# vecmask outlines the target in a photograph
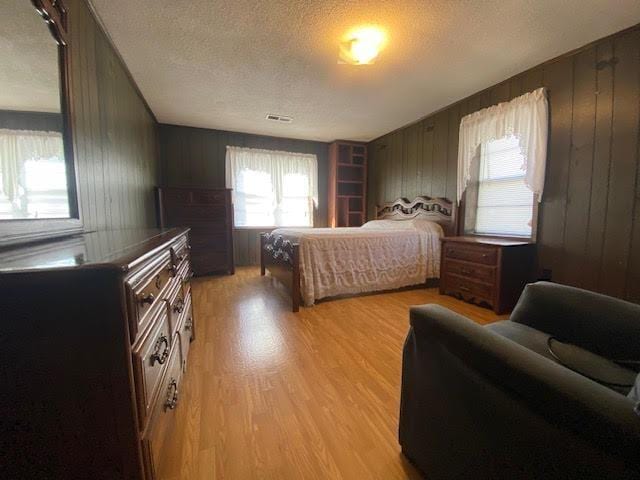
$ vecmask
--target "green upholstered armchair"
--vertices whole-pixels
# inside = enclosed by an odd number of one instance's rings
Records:
[[[527,286],[509,320],[483,326],[437,305],[413,306],[410,315],[411,327],[404,346],[399,438],[404,455],[430,479],[472,478],[477,479],[584,479],[593,478],[640,479],[640,417],[634,410],[635,402],[624,394],[631,386],[612,388],[566,367],[550,349],[550,339],[603,359],[640,360],[640,306],[587,291],[546,282],[539,282]]]

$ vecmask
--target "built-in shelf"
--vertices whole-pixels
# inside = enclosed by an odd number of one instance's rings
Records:
[[[336,141],[330,145],[329,205],[329,224],[333,227],[349,227],[362,225],[366,219],[366,190],[367,156],[366,145],[350,142]]]

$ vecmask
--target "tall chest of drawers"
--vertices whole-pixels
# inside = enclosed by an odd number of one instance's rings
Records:
[[[65,240],[7,251],[0,253],[0,280],[3,338],[0,354],[1,377],[5,383],[0,392],[1,421],[0,446],[4,478],[125,479],[159,479],[165,477],[172,449],[177,447],[172,441],[183,383],[195,329],[192,307],[189,233],[187,229],[165,230],[115,230],[96,232]]]
[[[530,242],[505,239],[468,236],[442,238],[441,254],[440,293],[452,295],[474,303],[489,306],[498,314],[510,311],[517,301],[526,283],[531,280],[535,259],[535,244]]]
[[[159,226],[164,227],[190,227],[192,250],[191,255],[193,268],[196,275],[203,275],[213,273],[234,273],[233,242],[233,209],[230,189],[178,188],[157,187],[156,192],[156,200],[158,205]]]

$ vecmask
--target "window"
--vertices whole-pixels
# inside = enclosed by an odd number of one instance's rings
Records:
[[[467,192],[467,209],[465,222],[467,233],[531,237],[535,200],[534,195],[525,182],[525,161],[517,138],[512,135],[503,138],[486,142],[481,145],[480,160],[476,177]]]
[[[235,227],[309,226],[313,226],[314,207],[317,203],[317,160],[315,155],[235,147],[229,145],[226,156],[226,169],[227,187],[233,189],[234,213]]]
[[[536,240],[537,206],[543,195],[545,176],[549,117],[547,96],[544,88],[539,88],[506,102],[483,109],[465,116],[461,119],[459,133],[457,181],[457,202],[465,198],[464,232],[471,234],[526,237]]]
[[[64,159],[62,133],[56,132],[0,129],[0,220],[19,219],[68,218],[70,214],[67,184],[66,165]]]

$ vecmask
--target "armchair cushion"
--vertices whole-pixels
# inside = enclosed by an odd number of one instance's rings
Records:
[[[577,346],[555,340],[551,335],[522,324],[508,320],[488,324],[485,328],[563,366],[564,366],[624,395],[628,393],[634,382],[636,376],[635,372],[614,363],[603,357]],[[551,341],[553,352],[548,348]]]
[[[526,286],[509,320],[547,333],[561,341],[575,345],[612,360],[640,360],[640,306],[629,302],[573,287],[547,282],[537,282]]]

